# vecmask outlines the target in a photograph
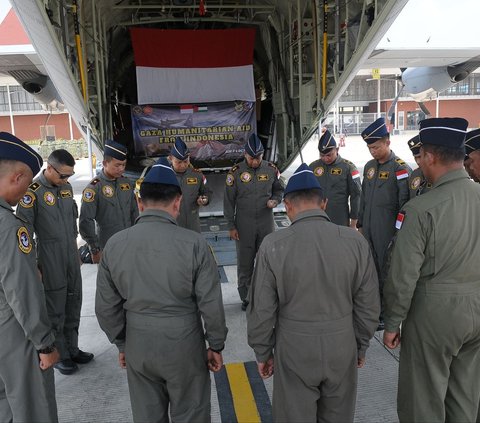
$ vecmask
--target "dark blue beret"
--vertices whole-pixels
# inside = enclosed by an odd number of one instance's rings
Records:
[[[290,178],[288,182],[284,192],[284,196],[291,192],[303,190],[314,189],[322,189],[317,179],[311,169],[304,163],[302,163]]]
[[[127,148],[123,145],[112,140],[108,140],[105,142],[104,155],[108,156],[113,158],[122,161],[127,159]]]
[[[420,150],[421,144],[419,135],[416,135],[408,141],[408,145],[414,157],[420,154]]]
[[[371,144],[385,137],[390,136],[386,126],[385,119],[382,117],[380,117],[365,129],[361,134],[362,137],[367,144]]]
[[[318,146],[318,148],[321,153],[325,152],[333,148],[337,148],[337,144],[336,141],[333,136],[328,129],[321,135]]]
[[[468,124],[467,120],[460,118],[431,118],[420,121],[419,125],[420,127],[419,137],[422,145],[435,145],[459,149],[464,147],[466,131]]]
[[[6,132],[0,132],[0,159],[13,160],[23,162],[29,166],[34,176],[39,172],[43,164],[43,160],[39,154],[29,146],[18,138],[11,134]]]
[[[177,179],[176,175],[171,165],[165,157],[161,157],[152,167],[142,182],[170,185],[180,186]]]
[[[480,127],[479,129],[475,129],[470,131],[466,134],[465,142],[466,152],[468,154],[474,151],[480,150]]]
[[[258,156],[264,152],[264,149],[260,139],[259,138],[256,134],[251,134],[247,143],[245,146],[245,152],[251,156],[251,157],[255,157]]]
[[[189,157],[190,152],[187,146],[183,140],[181,138],[177,137],[173,146],[170,152],[170,154],[180,160],[185,160]]]

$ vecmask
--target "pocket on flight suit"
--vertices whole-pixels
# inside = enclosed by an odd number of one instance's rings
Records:
[[[66,268],[66,263],[63,263],[63,254],[62,247],[57,246],[61,243],[55,240],[50,241],[45,241],[38,246],[39,252],[38,257],[39,270],[40,270],[45,291],[53,291],[63,289],[67,287]]]

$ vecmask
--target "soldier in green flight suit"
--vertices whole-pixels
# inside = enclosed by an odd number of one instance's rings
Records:
[[[56,334],[56,343],[61,361],[54,366],[63,374],[71,374],[78,370],[77,363],[85,364],[93,359],[93,354],[82,351],[78,348],[78,336],[82,299],[82,281],[77,244],[77,226],[78,210],[74,199],[72,186],[68,182],[69,177],[74,175],[75,160],[67,150],[54,150],[47,159],[47,167],[32,183],[17,208],[17,215],[27,222],[30,233],[35,233],[37,242],[38,265],[40,269],[45,292],[48,315]]]
[[[472,179],[476,182],[480,182],[480,129],[475,129],[470,131],[466,134],[465,143],[466,151],[468,158],[469,164],[464,167],[468,167],[467,171]],[[478,414],[476,420],[477,423],[480,423],[480,402],[479,400]]]
[[[355,165],[351,162],[341,157],[338,153],[339,149],[333,135],[326,129],[320,138],[318,146],[320,153],[320,160],[313,161],[309,166],[317,177],[327,200],[326,212],[333,223],[354,228],[356,228],[361,192],[360,174]]]
[[[414,136],[416,137],[411,138],[408,142],[409,147],[416,162],[418,167],[414,169],[409,178],[408,185],[409,185],[410,199],[427,192],[431,189],[431,184],[426,181],[422,171],[420,167],[420,149],[421,143],[418,135]]]
[[[209,202],[210,191],[207,187],[207,180],[200,170],[194,169],[190,163],[190,153],[185,143],[179,138],[177,138],[174,145],[171,149],[169,159],[176,174],[182,190],[182,202],[179,216],[177,218],[177,222],[179,226],[196,231],[200,234],[199,206],[206,206]]]
[[[227,333],[221,290],[217,268],[213,255],[205,239],[199,234],[178,226],[176,221],[181,205],[181,190],[174,172],[166,158],[160,158],[146,176],[140,187],[139,205],[141,213],[135,225],[112,236],[106,245],[97,276],[96,312],[99,323],[111,342],[118,346],[120,366],[126,368],[134,422],[169,422],[186,422],[210,422],[210,371],[220,371],[223,363],[222,354]]]
[[[389,275],[384,289],[385,307],[385,323],[384,342],[387,347],[394,348],[401,342],[397,407],[400,422],[472,422],[476,419],[480,397],[480,290],[480,244],[477,237],[480,232],[480,185],[471,182],[463,167],[465,153],[464,142],[468,122],[461,118],[433,118],[420,121],[421,164],[425,177],[432,185],[431,191],[409,201],[398,215],[399,228],[393,250]]]
[[[0,422],[24,422],[41,423],[58,421],[53,370],[52,366],[58,361],[59,355],[54,343],[55,335],[48,318],[43,287],[39,277],[32,239],[24,221],[15,215],[12,209],[24,195],[33,178],[41,169],[43,160],[33,149],[11,134],[0,131],[0,240],[0,349]]]
[[[363,131],[361,135],[374,159],[365,164],[359,217],[357,225],[370,244],[378,273],[380,296],[382,300],[383,286],[386,274],[387,248],[395,233],[395,226],[397,214],[409,199],[408,178],[412,169],[390,149],[390,137],[384,119],[379,118]],[[378,331],[383,329],[383,318],[382,313],[379,317]]]
[[[253,280],[249,295],[250,301],[247,312],[248,342],[255,352],[261,377],[268,378],[274,373],[273,390],[273,422],[353,422],[355,407],[358,367],[363,367],[367,348],[377,326],[380,309],[377,274],[368,243],[356,230],[333,224],[323,210],[324,202],[322,191],[317,179],[306,164],[302,164],[291,177],[285,190],[285,208],[292,223],[290,227],[268,235],[259,249]]]
[[[245,160],[231,168],[227,175],[224,197],[224,215],[227,221],[231,239],[236,240],[237,262],[238,292],[242,303],[242,310],[246,310],[248,303],[247,296],[253,271],[255,256],[262,241],[266,235],[274,231],[273,210],[282,199],[283,187],[279,179],[279,173],[276,166],[262,159],[264,150],[262,143],[256,134],[252,134],[245,147]]]
[[[101,251],[110,237],[117,232],[133,225],[138,214],[138,210],[134,193],[134,186],[128,178],[123,177],[127,159],[127,148],[112,140],[106,142],[104,153],[103,169],[100,174],[91,181],[83,191],[79,223],[79,228],[81,236],[88,244],[91,251],[93,263],[99,263],[101,256]]]

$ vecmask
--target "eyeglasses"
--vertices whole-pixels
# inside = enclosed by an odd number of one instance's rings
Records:
[[[57,173],[58,174],[60,179],[67,179],[71,177],[76,173],[74,172],[73,172],[70,174],[63,174],[58,171],[51,163],[48,163]]]

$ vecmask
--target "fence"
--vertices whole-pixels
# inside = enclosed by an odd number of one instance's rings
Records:
[[[337,134],[355,135],[359,134],[378,118],[378,113],[367,113],[345,114],[337,114],[334,119],[334,114],[330,113],[322,125],[325,126]],[[385,112],[380,115],[385,118]],[[334,121],[336,117],[336,123]]]

